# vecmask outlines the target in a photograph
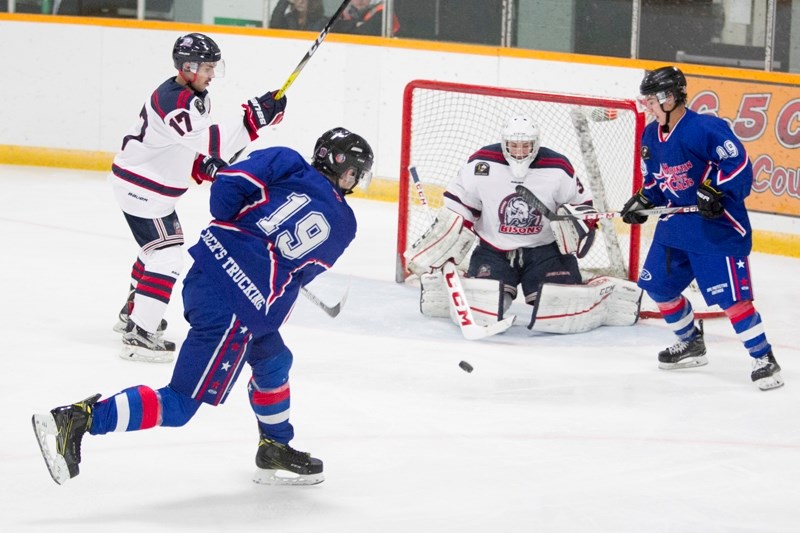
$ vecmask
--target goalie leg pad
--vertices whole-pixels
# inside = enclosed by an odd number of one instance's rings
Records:
[[[599,277],[591,280],[585,285],[577,285],[543,284],[533,311],[529,329],[540,332],[564,334],[585,332],[604,325],[615,326],[629,326],[638,322],[642,291],[634,282],[610,277]]]
[[[471,278],[462,278],[461,281],[465,295],[477,325],[483,326],[492,324],[503,319],[504,307],[504,297],[502,289],[502,283],[498,280]],[[430,274],[423,274],[420,278],[421,285],[420,308],[421,313],[426,316],[439,318],[450,317],[457,326],[460,320],[449,300],[450,296],[445,285],[445,281],[441,270]]]
[[[477,238],[475,234],[463,225],[463,217],[443,206],[439,211],[435,221],[425,233],[404,253],[408,268],[411,272],[420,276],[432,270],[440,269],[446,261],[451,260],[456,264],[460,264],[471,250]]]

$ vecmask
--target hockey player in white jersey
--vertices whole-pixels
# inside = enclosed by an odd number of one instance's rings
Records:
[[[590,192],[582,185],[567,157],[542,145],[539,127],[528,116],[513,116],[502,131],[502,142],[484,147],[473,154],[444,192],[444,204],[431,228],[406,253],[410,270],[421,277],[421,311],[428,316],[453,316],[439,271],[446,261],[458,263],[469,260],[464,288],[476,322],[489,324],[502,319],[516,297],[520,285],[526,302],[534,307],[529,329],[557,333],[581,332],[603,325],[630,325],[637,321],[641,291],[629,282],[605,277],[583,282],[577,261],[589,251],[594,239],[596,223],[576,219],[548,221],[542,213],[517,193],[516,187],[522,185],[534,193],[551,211],[567,215],[595,212]]]
[[[140,248],[133,266],[128,298],[113,329],[123,334],[122,359],[167,362],[174,358],[175,344],[162,338],[166,323],[163,318],[176,280],[182,271],[182,247],[184,239],[175,206],[179,198],[188,190],[190,177],[200,184],[204,181],[213,181],[217,171],[258,136],[260,128],[280,123],[286,106],[286,97],[276,100],[272,91],[243,103],[243,121],[226,126],[213,122],[208,88],[215,78],[224,76],[224,64],[220,48],[214,40],[204,34],[192,33],[178,38],[172,49],[173,63],[178,72],[155,89],[141,108],[138,121],[123,139],[121,150],[115,158],[109,178],[117,201]]]

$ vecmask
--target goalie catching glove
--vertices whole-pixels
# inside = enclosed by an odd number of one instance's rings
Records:
[[[475,234],[463,224],[463,217],[443,206],[439,211],[436,219],[429,229],[404,253],[408,268],[411,272],[419,276],[441,268],[445,262],[452,260],[455,264],[459,264],[471,250],[477,238]]]
[[[583,258],[588,252],[594,241],[597,224],[597,220],[583,220],[576,218],[549,221],[560,252],[565,255],[574,254],[579,258]],[[558,208],[556,214],[571,217],[598,212],[592,206],[564,204]]]
[[[286,95],[277,100],[273,97],[277,92],[268,92],[262,96],[252,98],[242,105],[245,110],[243,119],[245,127],[249,134],[251,141],[258,137],[258,130],[264,127],[277,124],[281,122],[287,103]]]

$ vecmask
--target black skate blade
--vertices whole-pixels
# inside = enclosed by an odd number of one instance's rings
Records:
[[[69,469],[64,458],[56,453],[51,452],[47,439],[48,435],[53,436],[57,435],[57,426],[51,413],[44,414],[33,414],[32,419],[33,429],[41,452],[49,472],[52,478],[57,484],[62,485],[70,479]]]

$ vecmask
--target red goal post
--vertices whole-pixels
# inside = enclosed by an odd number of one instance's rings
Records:
[[[499,142],[501,128],[511,115],[527,114],[538,124],[542,135],[542,145],[564,154],[571,162],[581,182],[592,191],[595,207],[600,211],[619,211],[630,196],[641,186],[640,141],[646,118],[636,100],[595,97],[423,80],[414,80],[406,86],[403,98],[396,262],[396,282],[403,282],[410,276],[403,253],[429,226],[429,218],[410,179],[409,166],[416,166],[430,209],[437,210],[442,204],[442,192],[471,154],[484,146]],[[585,276],[608,275],[635,281],[648,247],[656,217],[652,217],[644,226],[623,224],[618,218],[601,222],[595,243],[587,256],[578,261]],[[695,309],[701,317],[706,304],[692,296]],[[658,316],[651,301],[641,316]]]

